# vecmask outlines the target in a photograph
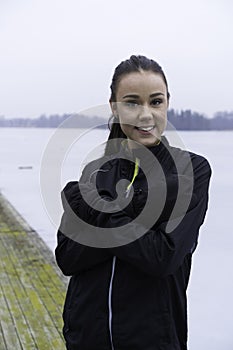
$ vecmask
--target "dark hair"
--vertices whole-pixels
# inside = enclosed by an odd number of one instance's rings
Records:
[[[117,88],[121,78],[126,75],[133,72],[139,72],[143,70],[146,71],[151,71],[157,73],[161,75],[163,79],[167,89],[167,98],[169,101],[170,95],[168,90],[168,86],[166,78],[164,73],[160,65],[155,61],[144,56],[140,55],[136,56],[137,55],[132,55],[129,59],[123,61],[116,67],[113,75],[112,82],[110,87],[111,91],[111,95],[109,101],[112,102],[116,102],[116,96]],[[126,136],[123,132],[120,125],[118,120],[112,115],[109,120],[109,126],[110,132],[108,140],[120,138],[126,138]],[[111,154],[117,152],[118,148],[118,144],[117,141],[115,146],[113,141],[112,143],[107,143],[105,154]]]

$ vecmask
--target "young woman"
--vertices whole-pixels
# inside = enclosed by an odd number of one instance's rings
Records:
[[[207,160],[202,156],[173,147],[168,142],[162,135],[166,126],[169,95],[167,80],[161,67],[154,61],[142,56],[132,56],[127,60],[122,62],[115,70],[112,81],[110,102],[112,111],[112,119],[109,138],[103,157],[92,162],[86,166],[80,180],[68,183],[62,193],[64,212],[58,232],[58,244],[55,252],[58,265],[65,275],[72,276],[70,280],[63,313],[64,323],[63,332],[68,350],[187,350],[187,310],[186,291],[189,279],[192,255],[197,245],[199,229],[204,220],[208,202],[208,190],[211,170]]]

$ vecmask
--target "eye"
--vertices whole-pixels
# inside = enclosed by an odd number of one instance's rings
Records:
[[[161,104],[163,101],[162,99],[156,98],[157,99],[153,99],[151,102],[152,107],[153,106],[157,106]]]
[[[138,106],[140,104],[136,101],[132,100],[133,101],[129,101],[125,102],[125,105],[128,107],[133,108]]]

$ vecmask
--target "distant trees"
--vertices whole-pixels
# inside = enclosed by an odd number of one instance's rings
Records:
[[[67,114],[59,115],[55,114],[47,117],[47,116],[43,114],[40,117],[32,119],[33,118],[21,118],[7,119],[2,116],[0,118],[0,127],[28,127],[51,128],[55,128],[61,125],[66,120],[65,127],[72,128],[76,127],[77,128],[87,128],[92,127],[98,125],[106,124],[106,119],[97,116],[89,117],[84,115],[76,114]]]
[[[33,119],[31,118],[19,118],[7,119],[3,117],[0,118],[0,127],[55,127],[60,124],[59,118],[60,120],[59,116],[56,116],[56,122],[54,122],[54,116],[46,117],[46,115],[42,115],[38,118]]]
[[[208,118],[196,112],[192,112],[191,110],[187,110],[178,112],[173,110],[169,110],[168,115],[168,119],[173,126],[178,130],[233,130],[233,111],[229,112],[223,111],[225,112],[216,112],[213,118]]]
[[[75,128],[89,128],[95,126],[106,127],[107,121],[106,119],[98,116],[89,117],[89,116],[78,114],[65,114],[61,115],[55,114],[50,116],[42,115],[36,119],[26,118],[21,118],[7,119],[0,115],[0,127],[30,127],[51,128],[55,128],[62,124],[66,120],[65,127]],[[233,130],[233,112],[228,112],[224,111],[215,113],[214,118],[209,118],[199,113],[189,110],[176,111],[172,109],[168,111],[168,121],[178,130]]]
[[[215,113],[215,115],[213,119],[211,119],[211,126],[213,130],[233,130],[233,111],[229,113],[230,112],[223,111],[225,112],[219,112]]]
[[[192,112],[191,110],[187,110],[178,112],[173,109],[172,109],[168,111],[168,121],[178,130],[210,130],[211,128],[211,120],[196,112]]]

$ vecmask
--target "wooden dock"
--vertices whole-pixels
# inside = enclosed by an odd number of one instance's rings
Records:
[[[45,350],[66,350],[62,334],[62,312],[67,284],[67,280],[62,276],[55,263],[53,254],[38,235],[19,215],[5,198],[0,193],[0,350],[32,350],[36,349]]]

